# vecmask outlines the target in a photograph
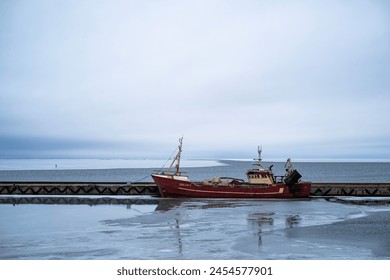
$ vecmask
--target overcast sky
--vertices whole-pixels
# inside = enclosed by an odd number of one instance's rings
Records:
[[[179,137],[184,136],[183,156],[187,158],[248,158],[256,156],[257,145],[263,145],[263,158],[274,159],[290,157],[301,159],[390,159],[390,1],[265,1],[259,0],[235,1],[231,0],[157,1],[128,0],[98,1],[5,0],[0,2],[0,158],[44,158],[49,157],[112,158],[166,158],[175,150]]]

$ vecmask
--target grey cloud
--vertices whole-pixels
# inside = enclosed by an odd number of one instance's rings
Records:
[[[188,157],[249,155],[254,147],[260,144],[269,146],[271,154],[276,156],[292,149],[307,157],[325,156],[323,144],[340,141],[333,146],[335,155],[343,153],[343,143],[364,143],[366,134],[370,134],[372,157],[380,157],[373,144],[390,137],[383,128],[390,126],[388,109],[390,82],[387,76],[390,66],[389,5],[382,1],[357,1],[353,3],[336,1],[248,1],[244,3],[237,1],[115,1],[110,3],[90,1],[60,3],[48,1],[19,1],[0,3],[8,15],[0,18],[0,123],[3,135],[23,135],[22,138],[3,140],[3,155],[7,156],[68,155],[60,150],[75,151],[67,154],[98,155],[104,149],[104,155],[120,155],[161,157],[171,145],[175,146],[177,138],[183,134],[188,144]],[[304,148],[313,143],[318,146],[311,153]]]

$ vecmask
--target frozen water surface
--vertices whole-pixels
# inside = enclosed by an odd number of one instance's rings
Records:
[[[4,197],[0,197],[0,243],[0,259],[390,259],[390,240],[388,236],[390,220],[389,206],[366,206],[335,203],[323,199],[291,200],[183,199],[171,199],[143,197],[119,197],[111,198],[111,204],[93,204],[94,198],[90,198],[88,204],[66,204],[66,200],[58,198],[58,204],[7,204]]]

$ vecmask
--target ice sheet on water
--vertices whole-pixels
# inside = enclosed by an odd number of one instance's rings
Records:
[[[171,199],[155,198],[152,204],[149,197],[143,206],[141,197],[137,197],[127,205],[20,205],[0,204],[0,259],[359,259],[376,258],[368,244],[362,243],[360,247],[352,243],[331,242],[327,239],[317,238],[314,230],[302,231],[302,229],[314,229],[338,222],[347,220],[358,215],[366,216],[373,210],[387,209],[383,207],[374,207],[339,204],[320,199],[302,200],[250,200],[228,199]],[[343,237],[343,231],[348,232],[348,223],[340,227],[323,227]],[[350,225],[357,227],[356,223]]]

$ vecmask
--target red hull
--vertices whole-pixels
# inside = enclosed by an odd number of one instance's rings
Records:
[[[152,177],[159,189],[161,196],[166,197],[176,197],[199,198],[309,198],[311,187],[311,182],[296,183],[291,189],[285,183],[277,183],[265,187],[254,184],[245,183],[234,187],[222,186],[207,186],[186,181],[178,180],[157,175],[152,175]]]

